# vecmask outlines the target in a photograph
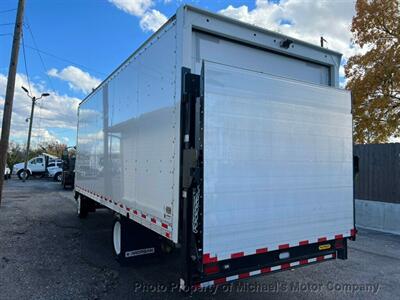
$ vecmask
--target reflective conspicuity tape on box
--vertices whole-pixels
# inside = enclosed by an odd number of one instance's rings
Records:
[[[296,244],[282,244],[275,247],[266,247],[255,249],[252,251],[244,251],[228,254],[218,256],[210,253],[203,253],[203,264],[208,264],[227,259],[235,259],[250,255],[265,253],[272,251],[279,250],[283,250],[288,249],[293,247],[302,246],[314,243],[319,243],[331,240],[335,240],[342,239],[346,237],[354,236],[356,233],[356,229],[350,229],[344,234],[336,234],[331,236],[314,238],[314,240],[304,240],[300,241]]]
[[[287,263],[270,267],[263,268],[249,272],[229,276],[216,279],[209,281],[197,283],[193,286],[196,288],[204,288],[219,284],[230,282],[239,279],[243,279],[254,276],[267,273],[294,268],[299,266],[308,264],[322,261],[336,258],[335,254],[331,254],[308,259]]]
[[[171,225],[163,221],[156,217],[151,215],[146,212],[133,208],[127,206],[107,196],[102,195],[83,187],[76,185],[75,187],[76,191],[115,211],[135,221],[152,230],[169,239],[172,239],[172,230]]]

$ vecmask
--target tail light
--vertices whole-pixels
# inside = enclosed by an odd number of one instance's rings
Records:
[[[336,239],[335,242],[335,247],[336,249],[340,249],[344,247],[343,240],[344,239]]]
[[[204,266],[204,273],[207,275],[214,274],[219,272],[219,266],[216,264],[208,264]]]

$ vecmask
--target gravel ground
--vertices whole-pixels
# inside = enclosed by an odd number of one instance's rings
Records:
[[[350,297],[361,299],[398,299],[400,295],[400,236],[364,230],[360,230],[357,241],[349,243],[349,259],[345,261],[337,260],[241,281],[231,285],[219,286],[211,290],[187,294],[180,293],[176,288],[175,281],[171,282],[177,275],[178,260],[173,256],[168,259],[159,260],[136,267],[120,267],[112,256],[111,228],[113,217],[112,213],[106,210],[100,210],[84,220],[77,218],[71,191],[64,191],[59,183],[48,180],[28,180],[25,184],[15,178],[5,182],[5,194],[0,210],[0,299],[114,299],[118,298],[153,299],[200,298],[223,299],[283,299],[293,298],[300,299],[333,299]]]

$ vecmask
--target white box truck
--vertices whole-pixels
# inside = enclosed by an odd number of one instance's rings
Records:
[[[173,249],[179,253],[182,269],[178,277],[182,287],[205,287],[210,285],[339,258],[347,259],[347,240],[355,238],[353,186],[351,94],[338,88],[341,55],[336,52],[184,4],[176,14],[154,34],[80,104],[79,111],[75,193],[79,216],[83,217],[100,207],[107,207],[117,214],[112,231],[115,255],[121,262],[140,259]]]

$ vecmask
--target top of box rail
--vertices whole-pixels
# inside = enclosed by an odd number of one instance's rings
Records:
[[[319,52],[335,56],[340,59],[342,55],[340,52],[321,47],[317,45],[307,42],[276,32],[234,19],[221,14],[215,13],[190,5],[184,4],[177,11],[181,10],[185,12],[192,12],[207,17],[227,23],[239,26],[239,27],[258,32],[281,40],[286,39],[290,39],[294,43]],[[79,105],[85,102],[89,97],[95,93],[117,73],[123,66],[145,48],[156,37],[161,33],[176,20],[176,13],[162,26],[154,33],[137,49],[125,60],[89,94],[81,101]],[[286,53],[281,51],[282,54],[295,57],[294,53]],[[192,28],[200,30],[203,28],[194,26]],[[273,49],[269,49],[273,51],[280,52]]]
[[[327,54],[342,56],[342,53],[329,49],[321,47],[317,45],[297,39],[290,36],[266,29],[262,27],[244,22],[224,15],[208,11],[195,6],[189,5],[184,5],[184,9],[206,16],[207,16],[229,23],[238,25],[245,28],[272,36],[277,38],[284,39],[288,38],[297,44],[300,44]]]

